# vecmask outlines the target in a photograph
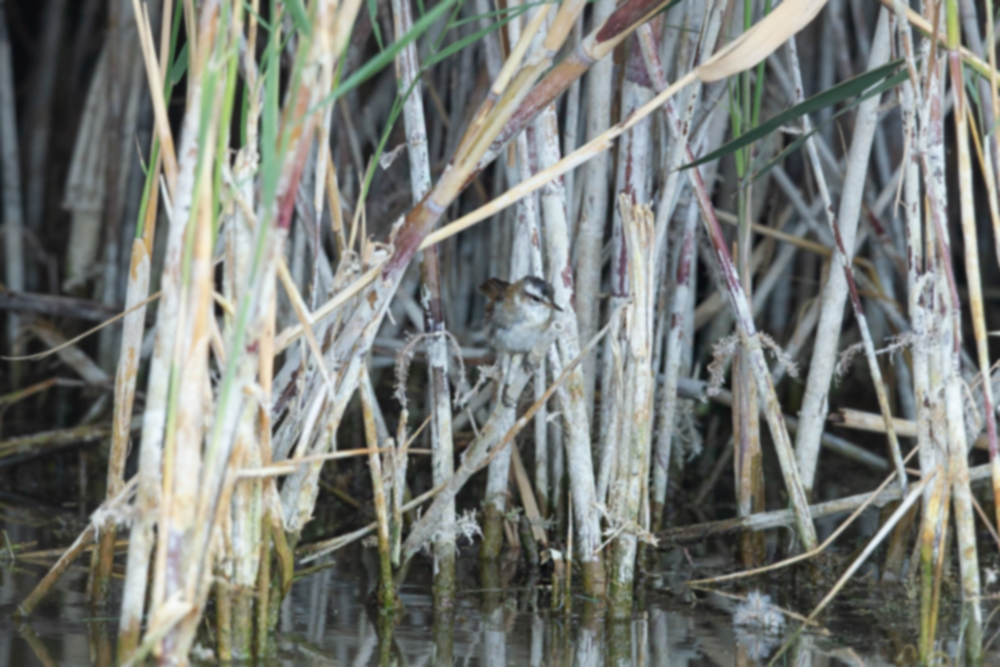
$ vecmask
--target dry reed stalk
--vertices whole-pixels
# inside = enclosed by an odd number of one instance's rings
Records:
[[[906,225],[908,311],[913,333],[920,341],[927,338],[927,315],[922,295],[925,272],[920,189],[920,159],[918,155],[916,97],[913,82],[909,79],[901,85],[902,110],[907,161],[905,165],[904,198],[904,213]],[[930,615],[932,592],[932,574],[935,550],[935,533],[941,523],[940,497],[947,480],[942,475],[937,477],[934,487],[925,490],[918,541],[920,546],[921,620],[920,654],[925,659],[929,659]],[[938,469],[939,455],[931,439],[931,413],[927,397],[930,391],[929,364],[927,346],[918,344],[912,348],[912,371],[916,412],[915,432],[922,475],[928,476]],[[915,71],[908,24],[905,20],[899,20],[899,34],[911,73]]]
[[[50,136],[52,129],[52,103],[59,60],[58,53],[61,44],[66,0],[56,0],[47,4],[45,22],[39,42],[38,66],[32,77],[33,88],[28,105],[28,129],[25,202],[25,220],[28,228],[36,232],[40,229],[45,202],[45,170]]]
[[[994,408],[990,366],[980,268],[975,207],[973,193],[973,178],[969,144],[969,122],[962,64],[958,49],[961,40],[957,2],[949,1],[947,17],[948,35],[948,54],[954,103],[953,114],[955,120],[959,184],[960,214],[970,311],[980,372],[984,380],[982,385],[983,391],[984,410],[991,463],[993,467],[993,486],[997,527],[1000,527],[1000,455],[998,451],[996,418]],[[989,190],[995,194],[991,178]]]
[[[920,536],[921,560],[921,622],[920,655],[928,658],[933,655],[938,617],[943,566],[949,541],[949,529],[950,507],[948,492],[949,486],[948,480],[941,475],[932,490],[927,510],[939,522],[935,524],[926,521]]]
[[[33,433],[29,435],[0,440],[0,466],[8,466],[64,448],[70,445],[79,445],[102,441],[112,433],[112,427],[104,424],[86,424],[81,426]],[[133,420],[130,428],[134,432],[140,429],[138,420]]]
[[[611,513],[610,524],[619,530],[611,554],[609,595],[610,613],[617,617],[626,617],[631,614],[633,598],[633,583],[639,533],[644,530],[640,513],[648,470],[648,452],[652,439],[654,380],[651,364],[653,302],[655,295],[654,218],[650,207],[635,204],[631,195],[624,191],[619,196],[619,205],[625,239],[631,299],[624,312],[626,323],[626,366],[623,378],[628,396],[624,402],[625,413],[621,414],[623,439],[618,445],[618,466],[609,508]]]
[[[560,145],[561,151],[567,154],[572,152],[577,148],[581,109],[582,87],[582,80],[578,78],[570,84],[566,94],[564,125]],[[577,221],[577,205],[575,172],[571,172],[564,177],[564,185],[566,205],[566,219]],[[581,15],[574,26],[573,35],[573,43],[579,43],[583,37],[583,16]]]
[[[922,108],[921,153],[929,210],[926,241],[931,262],[931,307],[938,325],[936,331],[931,332],[930,387],[943,387],[943,395],[938,391],[928,396],[932,403],[932,434],[940,451],[947,453],[949,487],[953,501],[958,545],[963,598],[972,604],[973,616],[969,626],[970,650],[979,651],[982,620],[977,600],[979,594],[978,561],[975,542],[974,517],[972,509],[960,384],[960,360],[961,338],[959,302],[956,294],[946,219],[947,204],[944,177],[944,136],[943,132],[944,64],[935,62],[933,45],[926,39],[923,46],[933,54],[926,68],[927,98]],[[936,604],[932,603],[931,614],[936,614]],[[936,530],[943,534],[945,523]]]
[[[963,383],[960,373],[960,311],[954,293],[948,286],[954,285],[954,276],[950,264],[950,245],[946,228],[937,228],[937,241],[945,261],[938,260],[935,275],[936,309],[938,313],[940,358],[944,380],[944,394],[943,399],[947,432],[948,471],[959,555],[959,565],[963,600],[972,612],[970,621],[966,627],[966,645],[970,658],[976,657],[981,650],[982,630],[982,617],[979,599],[980,589],[978,558],[968,464],[962,387]]]
[[[830,192],[820,160],[814,135],[805,140],[807,151],[828,223],[836,245],[835,259],[839,261],[855,318],[862,337],[864,350],[881,412],[888,440],[889,452],[896,467],[897,479],[903,493],[906,493],[907,479],[885,387],[874,344],[853,272],[851,255],[845,242],[834,209]],[[788,41],[789,61],[795,87],[794,103],[799,104],[804,101],[802,78],[795,39]],[[811,133],[811,124],[807,115],[803,115],[803,133]],[[886,15],[888,21],[888,11],[882,10]],[[889,37],[886,31],[887,42]]]
[[[450,477],[453,471],[452,415],[448,374],[448,342],[445,332],[444,312],[441,300],[441,277],[439,253],[435,247],[424,252],[422,263],[422,299],[425,332],[432,335],[426,340],[430,376],[428,380],[432,413],[431,428],[433,482],[436,487]],[[432,186],[422,94],[422,86],[418,78],[419,66],[416,44],[412,42],[401,51],[397,61],[397,77],[400,89],[406,96],[403,106],[413,203],[419,202]],[[444,510],[438,535],[434,545],[435,608],[452,606],[455,588],[455,536],[454,532],[455,510],[453,504]],[[408,0],[392,0],[393,18],[396,35],[398,40],[412,28],[412,11]],[[401,505],[402,497],[398,492],[394,497],[394,503]]]
[[[153,246],[155,236],[159,197],[158,182],[163,158],[158,139],[152,143],[150,155],[155,155],[152,169],[147,175],[144,191],[144,205],[140,207],[140,218],[132,245],[125,299],[125,314],[121,335],[121,347],[115,377],[114,420],[108,465],[107,497],[117,493],[124,483],[124,470],[129,444],[130,428],[142,343],[145,327],[145,302],[148,296]],[[95,600],[106,600],[113,562],[115,537],[115,527],[110,527],[100,537],[100,559],[95,577]],[[161,36],[161,59],[165,62],[169,60],[169,49],[167,45],[172,12],[172,2],[168,0],[163,3],[163,32]]]
[[[580,336],[585,341],[598,329],[600,321],[600,294],[602,267],[601,251],[603,247],[605,223],[609,208],[609,157],[603,153],[585,165],[581,175],[584,185],[584,194],[581,206],[577,237],[577,259],[575,277],[577,293],[575,304]],[[585,141],[589,143],[608,129],[611,124],[611,109],[614,88],[612,80],[613,64],[611,58],[601,58],[591,66],[585,77],[586,103]],[[585,397],[588,413],[592,413],[597,371],[596,358],[585,359],[583,366]],[[594,4],[593,25],[604,25],[615,9],[615,0],[599,0]],[[616,337],[613,331],[606,341],[608,345]],[[610,356],[606,347],[604,354]]]
[[[556,179],[543,188],[540,195],[540,206],[542,225],[544,232],[547,265],[550,269],[546,278],[552,287],[555,304],[572,304],[572,268],[569,263],[568,250],[566,186],[563,179]],[[534,146],[538,169],[544,169],[558,161],[560,150],[558,121],[554,106],[550,104],[536,119],[533,126]],[[551,468],[554,461],[550,461],[547,432],[543,441],[538,441],[540,420],[536,420],[535,473],[535,491],[542,516],[549,517],[557,502],[550,502],[560,495],[557,487],[552,486]],[[578,336],[572,331],[567,333],[578,347]],[[563,444],[561,438],[555,438],[554,448],[562,448]],[[556,349],[549,354],[560,354],[561,346],[557,341]],[[541,387],[537,383],[536,391]]]
[[[5,15],[0,15],[0,90],[4,101],[0,106],[0,161],[3,173],[2,182],[3,201],[5,264],[4,274],[5,288],[23,292],[25,285],[24,242],[23,238],[24,216],[22,201],[19,151],[15,99],[16,101],[10,39]],[[20,318],[12,312],[7,314],[7,341],[13,356],[21,353],[18,341]],[[16,365],[12,370],[12,385],[17,386],[19,371]]]
[[[199,609],[197,592],[201,590],[208,575],[191,566],[205,556],[198,550],[198,508],[204,482],[190,471],[201,470],[206,459],[201,448],[206,432],[205,416],[211,414],[212,402],[209,398],[208,353],[209,338],[208,321],[212,299],[212,216],[208,169],[203,168],[198,178],[198,201],[192,207],[194,247],[187,264],[187,276],[178,323],[171,393],[177,395],[168,402],[168,417],[164,442],[163,494],[159,542],[165,546],[158,553],[157,572],[162,572],[162,602],[179,596]],[[186,656],[193,642],[198,620],[195,616],[194,623],[184,620],[164,638],[163,651],[168,655]],[[198,149],[210,155],[210,145]]]
[[[842,271],[832,271],[823,290],[822,305],[802,404],[800,428],[796,438],[796,454],[805,487],[811,491],[814,482],[824,420],[827,410],[827,397],[837,355],[836,350],[840,335],[844,311],[843,304],[848,292],[847,274]],[[839,223],[841,244],[847,254],[853,252],[864,188],[867,179],[869,156],[878,118],[879,96],[873,96],[859,104],[846,167],[840,206]],[[869,69],[883,65],[889,58],[888,12],[884,8],[880,13],[868,60]]]
[[[30,617],[37,605],[52,588],[62,575],[83,552],[92,545],[97,535],[96,527],[91,522],[74,542],[60,557],[56,563],[17,608],[16,615],[22,618]]]
[[[132,656],[139,642],[143,612],[147,595],[148,561],[153,544],[153,528],[156,523],[155,514],[159,508],[163,434],[169,377],[169,356],[172,352],[172,338],[166,330],[174,325],[179,307],[178,296],[181,249],[190,203],[189,195],[178,196],[177,167],[165,111],[161,104],[162,114],[156,114],[163,165],[171,195],[167,246],[161,283],[162,300],[157,311],[158,325],[155,346],[148,373],[146,401],[139,452],[138,488],[136,504],[141,516],[131,530],[119,631],[118,658],[123,661]],[[147,40],[141,39],[149,82],[156,108],[157,95],[163,84],[166,64],[157,65]],[[172,13],[170,2],[166,2],[163,9],[161,51],[161,60],[165,58]],[[143,13],[138,10],[138,3],[134,3],[135,17],[140,23],[140,36],[144,35],[142,28]],[[186,163],[189,170],[194,168],[190,158]]]
[[[943,215],[942,194],[944,188],[931,168],[940,162],[940,140],[929,142],[930,137],[941,137],[940,95],[933,95],[925,99],[918,77],[909,19],[897,2],[894,6],[899,26],[899,36],[909,75],[902,87],[902,109],[909,161],[906,166],[905,203],[907,251],[908,305],[912,330],[919,340],[930,339],[930,325],[934,311],[928,283],[933,265],[933,227],[928,219],[926,236],[922,230],[924,222],[921,212],[920,179],[922,166],[927,190],[928,217]],[[924,494],[920,533],[921,629],[920,653],[926,659],[930,654],[937,611],[934,565],[943,555],[944,536],[947,530],[948,503],[945,495],[948,480],[940,475],[935,486]],[[942,431],[939,392],[931,389],[941,386],[939,355],[931,346],[918,344],[913,348],[913,370],[915,397],[917,405],[917,436],[922,474],[926,476],[947,466],[946,450],[932,439],[932,433]],[[929,91],[939,75],[937,68],[926,68]],[[925,57],[928,43],[924,40]]]
[[[621,444],[628,441],[628,425],[622,422],[632,411],[625,394],[633,389],[630,380],[623,377],[621,371],[626,366],[622,351],[627,349],[626,333],[621,327],[622,309],[630,297],[629,274],[629,256],[626,246],[621,199],[622,193],[628,197],[630,206],[649,201],[650,167],[652,160],[651,119],[647,118],[624,134],[620,143],[616,171],[615,193],[619,200],[613,210],[609,312],[618,314],[602,355],[599,457],[601,462],[598,484],[598,502],[606,502],[610,482],[613,476],[611,462],[621,461],[626,450]],[[626,41],[626,67],[621,89],[621,116],[627,117],[652,97],[651,84],[645,70],[637,40],[633,37]]]
[[[609,489],[615,476],[622,436],[620,417],[624,409],[626,383],[623,377],[624,361],[622,354],[622,308],[628,297],[618,294],[615,299],[615,306],[609,319],[610,328],[602,359],[604,363],[601,380],[601,411],[599,429],[597,487],[597,502],[607,503]]]
[[[140,48],[134,19],[130,14],[130,4],[125,0],[109,3],[107,38],[105,44],[108,71],[105,83],[107,114],[102,134],[108,157],[103,166],[105,180],[103,210],[106,221],[101,230],[103,250],[99,300],[112,308],[121,303],[119,265],[121,261],[122,224],[128,197],[127,192],[135,147],[133,141],[139,119],[139,108],[142,95],[142,65],[138,56]],[[97,359],[103,368],[110,369],[115,365],[116,353],[120,348],[118,329],[103,329],[99,335]],[[94,602],[100,603],[107,590],[105,585],[104,590],[95,590]],[[160,3],[153,1],[154,12]]]
[[[885,433],[884,421],[879,414],[846,408],[841,408],[829,415],[829,422],[841,427],[879,433]],[[900,437],[920,438],[920,421],[898,418],[893,418],[893,428]],[[982,450],[988,450],[988,438],[984,435],[980,435],[971,445]]]
[[[662,527],[671,460],[671,449],[678,397],[677,388],[680,376],[685,314],[693,314],[691,306],[694,300],[693,285],[693,268],[699,211],[695,205],[687,210],[674,281],[675,285],[666,334],[666,367],[659,412],[660,430],[657,434],[654,461],[654,483],[651,500],[654,532]]]
[[[60,361],[69,367],[87,383],[98,386],[108,386],[110,382],[110,376],[82,350],[71,341],[67,341],[61,332],[50,321],[39,318],[35,318],[23,327],[40,340],[59,356]]]
[[[528,523],[529,528],[527,536],[532,540],[540,543],[544,546],[548,546],[548,540],[543,526],[544,518],[540,513],[538,504],[524,465],[517,447],[510,447],[513,473],[518,489],[524,511],[522,519]],[[544,387],[540,394],[536,395],[535,402],[544,407]],[[527,547],[530,554],[532,547]],[[540,407],[538,414],[544,409]],[[539,420],[536,415],[536,425]]]
[[[169,379],[163,440],[162,493],[159,509],[158,534],[151,606],[154,613],[169,600],[181,600],[197,612],[166,628],[151,622],[146,635],[165,631],[161,650],[168,656],[188,656],[212,568],[196,569],[203,556],[198,533],[206,528],[198,523],[200,497],[206,481],[191,473],[206,463],[205,474],[212,464],[201,450],[205,433],[206,395],[209,390],[208,361],[209,322],[213,288],[212,267],[213,219],[210,165],[214,156],[215,125],[202,126],[202,121],[217,117],[221,99],[221,88],[207,69],[212,51],[205,49],[190,60],[189,103],[181,139],[180,168],[174,199],[171,230],[187,222],[187,239],[176,239],[187,247],[178,249],[178,263],[175,287],[177,303],[174,321],[159,320],[158,333],[170,341]],[[214,43],[221,10],[219,1],[204,4],[197,25],[205,44]],[[167,275],[162,279],[166,290]]]
[[[231,545],[232,556],[231,575],[223,581],[232,599],[232,653],[235,660],[248,660],[253,658],[253,603],[260,564],[264,506],[262,481],[255,479],[246,479],[236,484],[232,492],[232,505],[226,510],[229,515],[227,525],[222,527]],[[236,303],[245,298],[248,286],[245,281],[250,273],[249,263],[252,258],[252,234],[256,221],[241,214],[238,207],[224,224],[226,256],[224,271],[226,287],[225,294],[230,303]],[[236,430],[229,467],[242,471],[254,471],[264,467],[261,415],[267,412],[250,405],[240,416]],[[248,338],[246,349],[262,347],[263,330],[254,328]],[[236,323],[229,317],[222,335],[227,341],[232,339]],[[249,169],[245,180],[238,180],[245,192],[253,186]],[[236,173],[241,171],[241,164],[246,162],[246,155],[242,150],[237,159]],[[251,362],[261,366],[268,355],[262,354]],[[269,396],[261,387],[261,396]]]
[[[763,454],[760,441],[760,429],[757,391],[753,381],[750,360],[742,350],[736,350],[731,371],[733,394],[732,417],[734,440],[734,465],[735,487],[738,515],[745,516],[764,509]],[[751,258],[754,253],[751,222],[753,185],[745,182],[755,150],[752,145],[737,151],[735,155],[737,178],[745,183],[737,191],[737,232],[733,251],[735,264],[743,290],[747,298],[752,300],[754,291]],[[730,109],[732,133],[738,137],[756,125],[759,112],[751,90],[751,74],[748,70],[740,73],[737,84],[731,87]],[[761,562],[765,549],[758,535],[746,531],[740,538],[740,551],[742,564],[747,567]],[[733,12],[731,18],[733,23],[742,18],[744,32],[750,28],[752,18],[749,5],[744,4],[742,17]],[[758,66],[758,92],[763,83],[763,69]],[[765,3],[765,12],[771,8]],[[717,320],[718,325],[725,320]]]
[[[390,536],[389,515],[386,492],[384,488],[381,459],[378,454],[378,441],[371,397],[365,390],[360,392],[363,413],[365,438],[372,453],[368,457],[373,490],[375,511],[378,526],[377,530],[380,567],[378,602],[383,614],[392,612],[396,605],[393,581],[392,560],[390,544]],[[367,375],[367,371],[363,369],[362,374]]]
[[[994,171],[993,180],[988,181],[987,190],[990,196],[991,214],[993,213],[993,204],[997,197],[997,190],[1000,186],[1000,142],[996,135],[992,133],[992,141],[988,153],[992,155],[992,164],[999,166]],[[992,45],[996,45],[995,28],[992,17],[986,22],[986,44],[991,46],[987,48],[989,71],[997,72],[996,50]],[[1000,119],[1000,96],[995,85],[989,85],[990,97],[990,109],[992,113],[992,127],[995,127]],[[994,243],[997,260],[1000,263],[1000,221],[996,215],[992,216]],[[987,17],[995,16],[993,0],[985,0],[985,13]]]
[[[270,561],[268,507],[277,494],[272,480],[242,479],[232,490],[232,505],[225,510],[230,517],[222,529],[232,550],[231,576],[225,580],[232,598],[232,653],[235,660],[247,660],[267,654],[261,645],[261,636],[267,636],[266,624],[259,623],[261,610],[266,610],[270,582],[268,576],[262,580],[261,572]],[[225,257],[223,272],[224,295],[231,305],[248,298],[253,256],[253,238],[259,222],[251,211],[245,210],[243,204],[253,200],[255,175],[259,164],[256,126],[260,111],[257,93],[259,82],[253,69],[247,68],[248,105],[245,143],[237,153],[232,170],[232,198],[222,228]],[[260,326],[249,328],[245,350],[260,349],[260,355],[244,354],[248,359],[236,363],[257,365],[262,406],[251,403],[240,415],[235,434],[230,466],[241,471],[255,471],[265,468],[270,460],[270,412],[267,399],[270,395],[269,381],[273,356],[265,339],[269,334],[273,340],[273,312],[264,314]],[[242,31],[242,12],[235,12],[229,27],[232,43],[236,43]],[[234,338],[238,324],[233,313],[227,313],[223,335],[226,341]],[[255,616],[258,640],[254,642]],[[229,67],[235,67],[235,60],[230,60]],[[258,607],[255,615],[254,606],[255,597]]]
[[[600,536],[588,534],[598,524],[593,503],[596,499],[593,465],[590,461],[591,433],[583,367],[577,366],[571,370],[564,389],[558,392],[562,417],[564,443],[555,442],[555,449],[559,454],[565,448],[570,477],[571,494],[591,501],[579,509],[575,518],[577,529],[581,534],[588,533],[585,542],[589,544]],[[542,187],[541,200],[549,282],[553,287],[555,303],[568,311],[575,295],[570,244],[571,223],[567,216],[568,206],[565,184],[558,177]],[[557,119],[553,105],[548,105],[535,121],[535,138],[539,170],[548,169],[560,160]],[[568,318],[566,329],[558,339],[549,357],[553,376],[560,375],[579,354],[580,338],[576,318]],[[599,558],[588,557],[588,552],[580,551],[588,581],[597,576],[588,586],[596,590],[603,589],[603,571]],[[550,488],[558,506],[562,488],[558,455],[553,460],[553,476]]]
[[[72,220],[69,232],[69,247],[66,257],[65,275],[61,287],[65,292],[74,292],[86,282],[88,269],[97,260],[101,236],[99,229],[104,205],[104,163],[107,153],[102,135],[106,125],[107,101],[105,94],[106,60],[103,48],[89,85],[76,138],[65,187],[63,207],[72,211]]]

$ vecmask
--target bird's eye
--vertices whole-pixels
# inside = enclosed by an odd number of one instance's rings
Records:
[[[542,302],[541,298],[533,294],[528,293],[528,297],[537,302]]]

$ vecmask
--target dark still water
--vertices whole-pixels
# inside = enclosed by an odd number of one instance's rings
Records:
[[[400,595],[405,607],[394,626],[379,627],[379,617],[368,612],[365,606],[377,579],[376,551],[356,545],[336,553],[330,567],[299,578],[282,608],[276,656],[268,665],[389,665],[536,666],[665,665],[680,667],[766,665],[784,643],[790,644],[774,664],[813,666],[915,664],[918,601],[899,594],[888,600],[868,600],[823,616],[825,626],[795,636],[800,623],[771,608],[758,594],[755,607],[723,595],[693,592],[682,587],[691,570],[673,572],[664,558],[662,571],[648,576],[631,621],[611,624],[583,598],[574,599],[571,612],[550,609],[551,593],[543,579],[533,583],[511,563],[488,579],[506,582],[506,588],[483,590],[475,551],[464,548],[460,557],[460,596],[453,615],[435,619],[430,592],[430,565],[422,559],[412,567]],[[112,665],[118,599],[104,615],[91,610],[86,594],[89,555],[73,566],[26,624],[10,616],[54,561],[11,560],[8,545],[25,545],[21,553],[70,542],[81,521],[71,513],[13,515],[9,506],[0,508],[0,584],[0,667]],[[950,614],[938,621],[942,664],[960,664],[959,619]],[[212,654],[207,649],[193,656],[194,664],[214,664]],[[993,646],[987,652],[986,664],[1000,664],[1000,655]],[[775,598],[790,599],[788,592],[771,591]],[[750,589],[736,589],[732,592],[746,596]],[[785,603],[802,613],[804,605]]]

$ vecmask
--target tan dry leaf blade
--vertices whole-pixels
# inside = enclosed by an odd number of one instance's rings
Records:
[[[714,82],[753,67],[773,52],[808,24],[826,4],[827,0],[786,0],[750,29],[718,52],[696,70],[698,78],[705,82]]]

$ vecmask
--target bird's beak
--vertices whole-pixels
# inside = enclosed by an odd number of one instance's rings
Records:
[[[563,312],[563,309],[559,306],[553,302],[549,301],[551,302],[546,302],[547,305],[553,309],[559,312]]]

